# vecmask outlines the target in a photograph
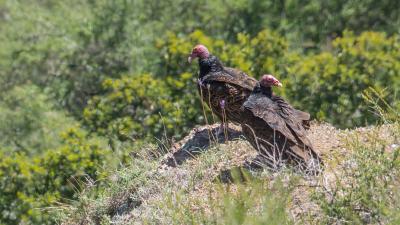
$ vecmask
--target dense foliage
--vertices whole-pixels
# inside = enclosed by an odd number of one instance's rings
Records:
[[[339,127],[350,127],[376,123],[377,119],[363,102],[363,91],[371,86],[385,95],[385,100],[396,109],[400,108],[398,98],[400,83],[400,2],[393,0],[374,1],[370,0],[357,1],[347,0],[322,1],[314,0],[301,1],[289,0],[277,1],[237,0],[195,1],[177,0],[155,1],[133,0],[74,0],[70,1],[50,0],[0,0],[0,135],[0,186],[0,223],[52,223],[50,211],[41,209],[76,198],[81,187],[75,187],[68,182],[73,178],[79,182],[99,179],[105,171],[110,171],[123,164],[134,147],[148,141],[181,137],[197,124],[212,123],[214,119],[207,109],[202,106],[196,89],[197,65],[188,65],[185,58],[196,43],[203,43],[228,66],[237,67],[255,77],[271,72],[283,82],[284,88],[276,91],[297,107],[310,112],[315,119],[328,121]]]
[[[121,119],[132,120],[131,125],[126,124],[121,127],[136,135],[146,136],[161,135],[164,131],[169,135],[182,135],[187,129],[200,122],[203,114],[203,109],[199,100],[196,87],[196,76],[197,64],[189,69],[184,60],[192,43],[204,43],[227,65],[241,69],[254,77],[258,77],[265,73],[275,74],[285,86],[280,90],[275,90],[280,94],[286,96],[295,106],[311,113],[315,119],[327,121],[340,127],[348,127],[365,125],[377,121],[377,117],[373,114],[363,100],[363,91],[370,87],[380,90],[386,89],[388,101],[398,105],[395,100],[400,90],[400,41],[399,36],[386,37],[384,33],[365,32],[358,36],[348,31],[343,37],[334,40],[330,51],[305,56],[287,49],[287,41],[275,33],[268,30],[263,30],[253,37],[239,32],[236,42],[231,43],[218,39],[210,38],[200,31],[195,31],[186,37],[180,38],[170,32],[166,39],[158,41],[157,45],[162,53],[161,70],[152,77],[148,74],[138,75],[131,79],[126,78],[105,81],[103,87],[107,90],[105,95],[93,97],[84,115],[88,124],[96,125],[95,130],[104,126],[110,126],[115,127],[114,123],[120,123]],[[162,118],[162,124],[158,122]]]
[[[362,96],[364,91],[369,87],[379,90],[385,89],[388,101],[392,103],[399,109],[398,96],[400,92],[400,50],[400,36],[396,35],[388,38],[384,33],[364,32],[359,37],[350,32],[346,32],[344,37],[336,39],[332,44],[332,50],[329,52],[325,52],[301,58],[300,60],[296,59],[292,66],[286,68],[287,76],[284,82],[288,85],[285,89],[285,95],[297,105],[304,108],[317,118],[323,120],[327,121],[338,126],[349,127],[370,124],[377,120],[363,100]]]
[[[78,129],[72,128],[62,134],[62,145],[55,149],[49,149],[42,155],[31,157],[23,153],[13,153],[7,156],[5,152],[0,152],[0,207],[1,211],[0,218],[2,223],[15,224],[30,222],[40,224],[50,224],[54,223],[54,218],[47,213],[50,209],[46,209],[50,205],[57,205],[61,199],[69,200],[78,194],[79,189],[86,185],[93,185],[95,181],[105,176],[100,170],[107,160],[108,150],[101,147],[101,142],[94,139],[88,139],[87,135]]]

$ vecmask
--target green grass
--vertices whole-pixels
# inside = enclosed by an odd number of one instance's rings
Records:
[[[380,129],[371,130],[365,134],[365,137],[361,137],[355,133],[347,137],[347,144],[352,151],[348,154],[348,158],[333,171],[334,178],[320,187],[315,192],[314,200],[318,203],[322,210],[324,219],[327,223],[362,224],[385,224],[391,221],[393,212],[398,210],[400,206],[400,202],[395,196],[399,194],[398,187],[400,179],[400,167],[399,148],[393,148],[393,143],[399,140],[400,135],[399,124],[394,124],[391,128],[386,130]],[[389,132],[392,138],[389,139],[380,137],[381,132]]]

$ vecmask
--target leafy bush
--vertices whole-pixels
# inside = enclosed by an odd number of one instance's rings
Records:
[[[134,138],[138,138],[168,135],[173,135],[178,136],[185,132],[183,129],[187,129],[198,123],[202,115],[199,110],[192,106],[198,104],[198,100],[197,96],[182,96],[177,89],[187,88],[186,83],[193,82],[190,75],[186,73],[181,75],[178,79],[174,79],[168,78],[164,80],[158,79],[148,74],[131,77],[125,77],[116,80],[106,79],[103,84],[106,91],[106,95],[93,97],[84,113],[85,124],[92,130],[111,138],[116,137],[122,141],[128,140]]]
[[[284,93],[293,104],[311,113],[314,117],[342,127],[347,127],[363,125],[375,122],[379,119],[371,113],[362,96],[364,90],[370,87],[380,90],[386,88],[388,93],[392,93],[388,97],[387,101],[391,103],[398,101],[400,69],[400,41],[399,36],[387,37],[382,33],[366,32],[357,37],[352,32],[347,32],[343,38],[339,38],[333,41],[332,46],[332,51],[306,57],[291,59],[294,62],[286,68],[284,83],[286,86]]]
[[[28,85],[17,86],[7,91],[3,92],[4,96],[0,96],[0,131],[2,151],[7,152],[23,152],[29,155],[34,155],[39,154],[45,149],[57,148],[60,144],[61,140],[59,133],[66,129],[65,124],[72,126],[77,123],[74,119],[66,115],[66,113],[55,108],[53,102],[36,85]]]
[[[107,151],[102,146],[101,142],[94,139],[88,139],[85,133],[78,129],[70,129],[62,135],[63,141],[63,145],[56,149],[47,151],[42,155],[30,157],[23,153],[16,153],[8,155],[0,151],[0,223],[13,224],[29,223],[40,224],[53,224],[55,219],[52,210],[45,208],[53,205],[62,203],[77,197],[76,194],[83,188],[83,184],[94,185],[94,182],[105,176],[101,169],[106,162]]]
[[[8,1],[2,1],[2,10],[4,19],[0,21],[2,29],[0,39],[5,45],[0,51],[0,64],[3,68],[0,72],[0,83],[3,90],[6,90],[16,85],[28,83],[32,83],[43,89],[46,88],[52,90],[50,96],[55,98],[56,102],[62,103],[69,102],[69,93],[73,92],[70,85],[66,82],[60,82],[61,80],[66,81],[74,77],[85,78],[82,74],[78,76],[70,70],[71,66],[69,60],[80,47],[77,40],[80,29],[85,29],[82,26],[82,21],[89,17],[88,11],[78,9],[85,9],[88,5],[77,0],[67,3],[56,1],[34,1],[30,2]]]

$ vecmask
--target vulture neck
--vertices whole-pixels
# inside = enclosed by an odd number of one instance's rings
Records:
[[[259,84],[261,83],[259,83],[255,86],[254,91],[254,92],[261,93],[266,96],[270,98],[274,95],[272,89],[272,87],[270,86],[264,86]]]
[[[223,70],[223,66],[219,59],[216,56],[210,55],[207,58],[199,59],[200,74],[200,78],[204,77],[206,75],[211,72],[216,72],[221,71]]]

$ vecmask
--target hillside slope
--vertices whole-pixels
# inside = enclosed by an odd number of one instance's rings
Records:
[[[229,129],[229,138],[225,142],[221,136],[218,141],[212,137],[219,124],[194,128],[189,135],[181,141],[173,144],[166,154],[160,154],[160,148],[149,148],[132,158],[132,165],[118,172],[111,178],[109,188],[95,198],[90,196],[90,189],[82,193],[80,201],[64,210],[64,224],[198,224],[262,224],[266,222],[281,224],[302,224],[347,223],[393,223],[398,217],[394,216],[399,210],[400,204],[394,197],[400,193],[393,188],[399,183],[399,159],[397,158],[400,140],[400,128],[398,124],[385,125],[374,127],[359,128],[351,130],[339,130],[326,123],[313,123],[308,135],[314,145],[322,154],[326,167],[322,174],[313,177],[294,173],[290,168],[275,172],[249,166],[257,157],[257,153],[240,135],[240,129],[232,125]]]

